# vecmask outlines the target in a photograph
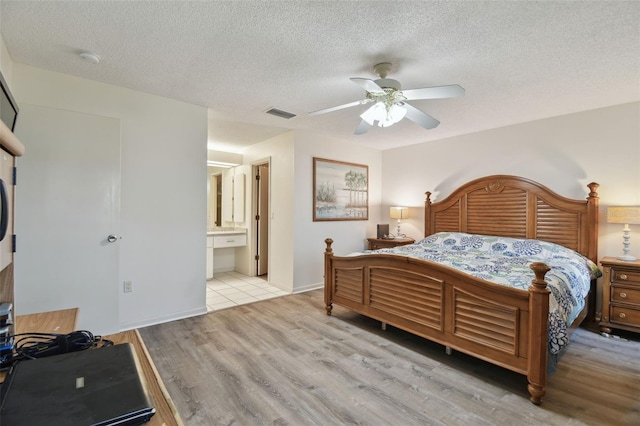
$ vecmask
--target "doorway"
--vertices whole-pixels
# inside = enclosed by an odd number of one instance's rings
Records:
[[[253,174],[255,178],[254,192],[255,196],[255,210],[254,214],[255,238],[254,242],[255,246],[256,275],[260,277],[266,277],[268,273],[269,253],[269,186],[270,170],[269,161],[253,165]]]
[[[268,280],[270,212],[270,158],[263,158],[243,168],[247,176],[253,176],[253,179],[247,179],[247,184],[251,181],[251,218],[247,218],[244,224],[247,228],[248,237],[246,251],[243,247],[243,259],[247,262],[242,265],[247,267],[249,275],[235,271],[213,273],[213,278],[207,279],[207,291],[206,302],[208,313],[244,304],[286,295],[290,293],[270,284]],[[211,188],[222,188],[221,184],[210,177]]]

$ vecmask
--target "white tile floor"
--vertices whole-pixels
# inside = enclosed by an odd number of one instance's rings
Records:
[[[207,311],[211,312],[235,306],[272,298],[289,294],[289,293],[271,285],[263,278],[259,277],[249,277],[236,272],[227,272],[215,274],[213,278],[207,281],[207,292],[206,299]]]

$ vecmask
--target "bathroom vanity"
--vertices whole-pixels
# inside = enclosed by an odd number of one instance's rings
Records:
[[[237,247],[243,247],[247,245],[247,228],[221,227],[214,227],[207,234],[207,258],[206,265],[207,265],[206,278],[211,279],[215,273],[233,271],[235,268],[235,251]]]

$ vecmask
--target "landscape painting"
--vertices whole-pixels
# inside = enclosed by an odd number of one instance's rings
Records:
[[[314,158],[313,177],[314,202],[313,209],[313,221],[352,220],[368,220],[368,166],[326,159]]]

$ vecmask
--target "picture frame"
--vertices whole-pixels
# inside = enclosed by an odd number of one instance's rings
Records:
[[[359,164],[314,157],[313,162],[313,221],[336,221],[359,220],[368,220],[368,166]]]

